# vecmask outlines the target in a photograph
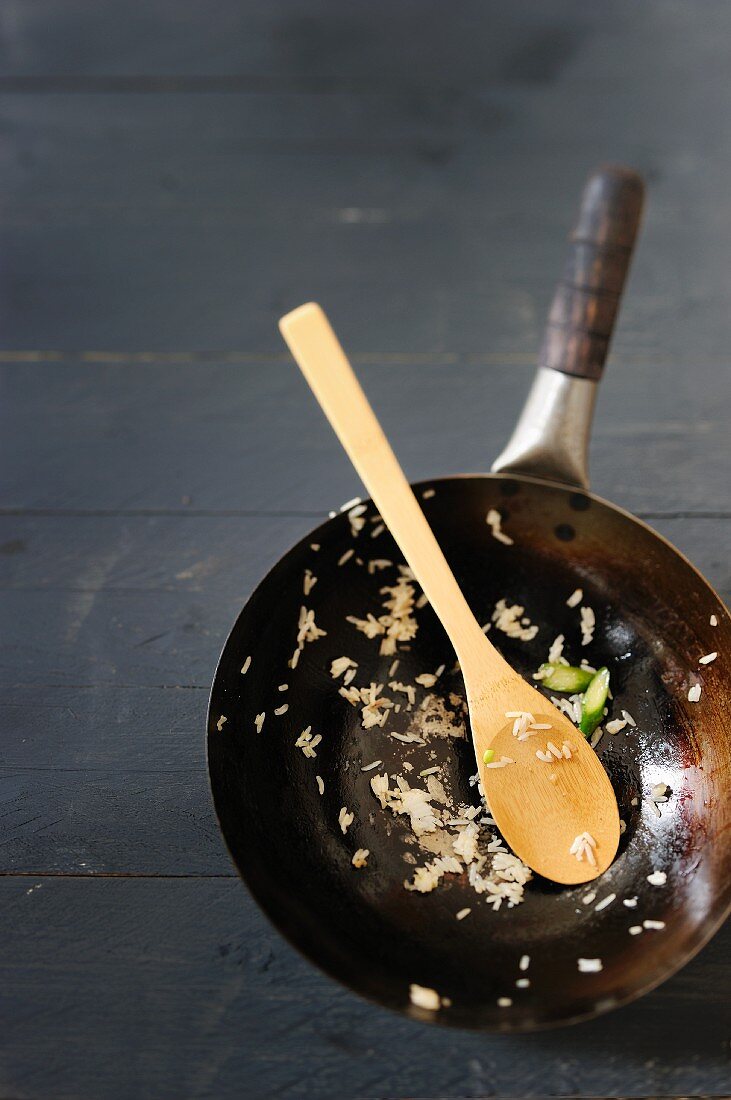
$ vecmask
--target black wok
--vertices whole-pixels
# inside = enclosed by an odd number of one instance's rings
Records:
[[[358,662],[358,683],[386,683],[392,660],[345,619],[378,608],[382,586],[393,582],[396,566],[369,573],[368,559],[402,560],[387,531],[371,540],[378,519],[369,503],[364,530],[354,539],[347,514],[339,514],[313,531],[272,568],[243,608],[224,647],[213,683],[208,720],[208,762],[215,808],[232,857],[253,896],[283,934],[320,967],[355,991],[387,1007],[456,1026],[505,1030],[528,1029],[579,1020],[623,1004],[662,982],[697,952],[724,920],[731,904],[730,776],[731,746],[727,734],[731,621],[718,596],[685,558],[644,523],[586,491],[585,450],[595,387],[600,376],[639,218],[643,185],[628,170],[606,169],[590,181],[553,308],[536,384],[515,435],[492,474],[432,480],[414,487],[446,556],[478,620],[487,621],[498,598],[523,605],[541,630],[529,643],[493,631],[491,638],[514,667],[529,678],[558,632],[573,640],[573,655],[610,666],[614,697],[638,722],[615,736],[604,733],[597,750],[612,781],[626,827],[615,863],[596,885],[597,900],[614,893],[617,899],[601,912],[585,900],[589,887],[565,888],[534,877],[521,905],[492,912],[458,875],[449,876],[430,894],[407,892],[402,885],[411,873],[407,822],[380,809],[363,766],[380,758],[379,772],[399,773],[406,759],[418,771],[440,764],[457,802],[476,803],[474,754],[468,738],[433,738],[425,745],[402,745],[378,728],[366,731],[330,676],[330,661],[345,654]],[[418,632],[409,648],[400,647],[398,677],[405,682],[444,663],[446,670],[433,691],[446,698],[464,691],[448,641],[428,605],[417,612]],[[583,652],[578,646],[577,611],[566,606],[567,596],[579,586],[596,614],[595,642]],[[325,636],[305,646],[296,669],[289,669],[301,604],[313,609]],[[435,989],[452,1004],[431,1015],[409,1004],[409,985],[415,982]],[[498,509],[515,545],[504,546],[491,537],[484,519],[489,508]],[[323,736],[312,761],[293,743],[308,724]],[[658,782],[670,786],[668,801],[656,809],[650,793]],[[579,973],[580,957],[602,959],[601,972]],[[368,867],[356,871],[350,861],[357,848],[369,849]],[[356,816],[345,836],[337,820],[344,805]],[[645,919],[664,922],[665,929],[628,933]],[[651,886],[646,877],[658,868],[668,873],[665,887]],[[688,688],[698,680],[704,687],[699,703],[687,701]],[[305,569],[317,576],[317,586],[303,599]],[[699,668],[700,655],[718,650],[716,662]],[[401,712],[387,728],[404,728],[409,716]],[[517,967],[523,954],[532,959],[525,975]],[[261,733],[255,729],[255,715],[266,713]],[[454,915],[466,906],[472,913],[459,923]],[[351,547],[356,552],[343,566],[337,564]],[[515,988],[520,977],[529,977],[529,988]]]

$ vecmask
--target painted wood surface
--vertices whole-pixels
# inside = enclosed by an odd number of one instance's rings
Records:
[[[0,1099],[7,1100],[215,1097],[725,1095],[731,1091],[731,942],[727,928],[677,977],[633,1007],[572,1030],[511,1039],[441,1031],[396,1018],[352,997],[302,961],[267,924],[237,880],[217,831],[204,773],[203,730],[208,685],[223,638],[249,591],[283,551],[360,488],[274,331],[278,315],[305,298],[319,297],[328,308],[410,478],[486,470],[504,443],[528,386],[584,176],[602,160],[627,160],[648,178],[648,211],[600,398],[592,455],[596,491],[639,513],[687,553],[727,601],[731,595],[731,500],[729,489],[731,234],[728,54],[731,8],[718,0],[695,3],[465,0],[336,5],[326,0],[128,0],[5,0],[0,11],[0,814],[0,1005]]]

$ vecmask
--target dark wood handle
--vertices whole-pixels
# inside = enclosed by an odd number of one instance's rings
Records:
[[[640,176],[630,168],[607,165],[590,177],[584,190],[577,225],[569,239],[569,248],[563,275],[557,287],[550,312],[539,359],[539,366],[598,381],[602,374],[640,222],[644,196],[644,185]]]

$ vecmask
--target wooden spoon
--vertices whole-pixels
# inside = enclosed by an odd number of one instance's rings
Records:
[[[613,789],[599,760],[579,730],[542,695],[509,666],[486,637],[470,609],[326,317],[319,306],[309,302],[280,319],[281,333],[445,630],[457,654],[465,684],[474,747],[483,787],[493,818],[504,838],[519,858],[540,874],[559,883],[574,884],[589,881],[603,872],[613,861],[619,841],[619,815]],[[531,714],[533,725],[550,725],[521,740],[513,732],[516,712]],[[568,744],[571,756],[544,762],[535,753],[546,752],[549,741],[560,750]],[[592,839],[582,846],[583,859],[570,852],[576,838],[585,833]],[[485,752],[492,750],[492,763],[484,764]]]

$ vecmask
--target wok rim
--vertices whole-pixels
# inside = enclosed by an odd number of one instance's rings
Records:
[[[610,1004],[600,1003],[588,1011],[537,1022],[514,1021],[499,1025],[458,1021],[449,1012],[413,1010],[408,1003],[401,1006],[388,1003],[344,981],[329,965],[316,958],[284,930],[269,903],[253,890],[231,847],[222,823],[213,782],[210,750],[213,697],[224,655],[255,594],[271,575],[303,542],[312,540],[318,533],[347,512],[340,509],[303,535],[276,559],[250,592],[229,630],[217,658],[206,707],[205,754],[208,787],[219,831],[237,875],[257,906],[279,935],[309,964],[339,986],[368,1003],[413,1021],[432,1024],[446,1029],[495,1034],[529,1034],[535,1032],[550,1031],[595,1019],[637,1001],[672,978],[698,955],[723,926],[731,913],[731,880],[726,890],[727,897],[719,912],[703,923],[702,932],[687,951],[676,958],[660,976],[634,989],[626,995],[613,998]],[[503,472],[479,473],[475,472],[432,477],[408,482],[414,491],[458,481],[484,480],[527,483],[540,489],[546,488],[586,497],[615,515],[642,528],[693,573],[730,621],[731,610],[700,570],[671,541],[633,513],[587,489],[533,476]],[[362,497],[360,503],[372,505],[371,497]],[[716,893],[713,901],[722,901],[723,895]]]

